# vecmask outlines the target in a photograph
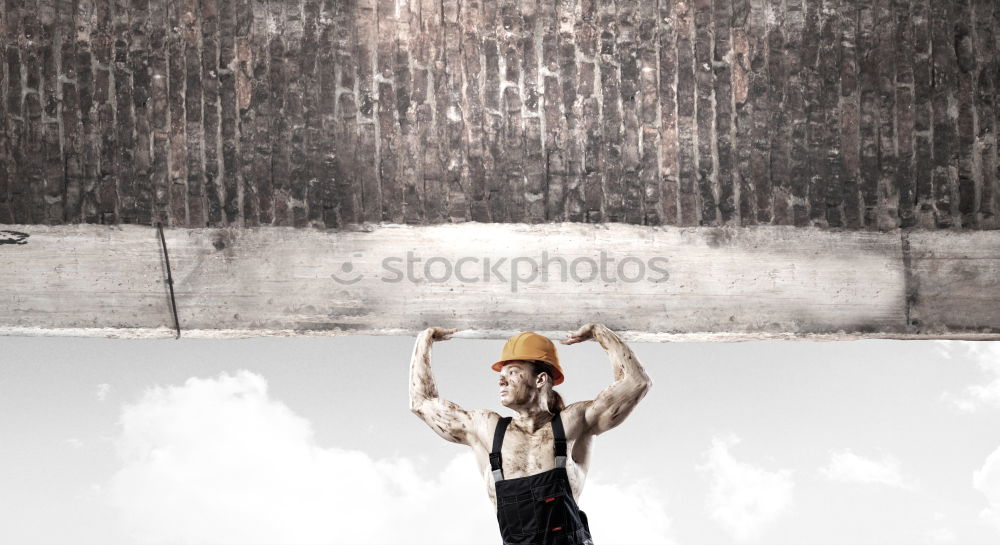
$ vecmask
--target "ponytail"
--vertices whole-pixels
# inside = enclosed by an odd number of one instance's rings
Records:
[[[563,400],[560,394],[553,389],[549,394],[549,412],[553,413],[553,414],[564,409],[565,405]]]

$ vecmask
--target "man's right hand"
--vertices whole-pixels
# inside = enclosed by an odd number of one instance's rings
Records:
[[[422,332],[433,342],[446,340],[450,340],[452,334],[459,330],[455,328],[448,329],[440,327],[431,327]]]

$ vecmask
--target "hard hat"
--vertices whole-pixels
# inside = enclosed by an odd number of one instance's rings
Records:
[[[512,360],[535,360],[547,363],[551,366],[553,374],[554,384],[557,385],[563,382],[564,376],[561,370],[555,345],[547,337],[528,331],[519,333],[509,338],[503,348],[500,360],[492,364],[492,369],[499,372],[505,363]]]

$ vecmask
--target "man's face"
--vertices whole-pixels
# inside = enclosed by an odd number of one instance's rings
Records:
[[[506,364],[502,367],[498,381],[501,404],[508,407],[514,407],[526,405],[533,401],[537,395],[536,379],[532,374],[530,364],[522,361],[514,361]]]

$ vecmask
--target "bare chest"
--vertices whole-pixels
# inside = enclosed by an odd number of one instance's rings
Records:
[[[545,426],[531,434],[510,424],[507,429],[501,448],[502,468],[505,479],[524,477],[555,469],[555,446],[553,433],[550,426]],[[585,460],[586,454],[581,447],[587,447],[588,440],[581,446],[577,440],[567,439],[567,452],[571,453],[566,462],[566,470],[573,496],[579,500],[586,474]],[[489,462],[489,452],[487,448],[476,448],[476,456],[491,502],[496,505],[495,487]]]
[[[502,460],[502,466],[505,478],[516,478],[546,471],[555,467],[555,447],[553,433],[551,427],[547,426],[532,433],[516,428],[512,424],[507,430],[501,450]]]

